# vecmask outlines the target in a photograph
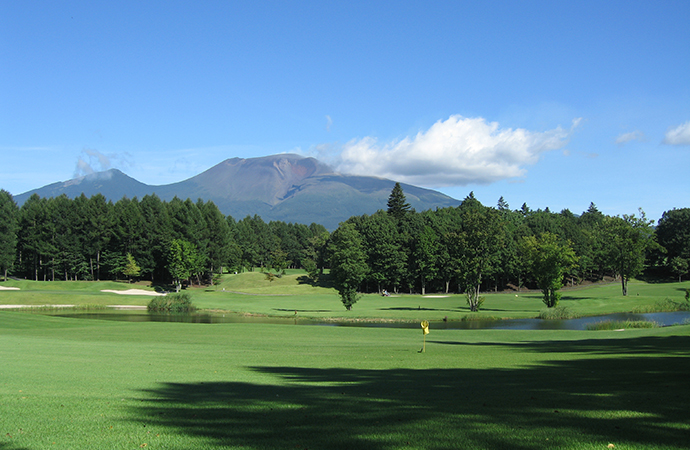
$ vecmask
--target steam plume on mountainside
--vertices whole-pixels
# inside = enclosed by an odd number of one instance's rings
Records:
[[[94,176],[101,177],[110,175],[107,171],[113,167],[113,161],[119,165],[127,167],[131,166],[129,154],[125,153],[121,155],[115,154],[106,155],[95,149],[84,148],[78,157],[74,174],[74,178]],[[95,175],[101,173],[102,175]]]

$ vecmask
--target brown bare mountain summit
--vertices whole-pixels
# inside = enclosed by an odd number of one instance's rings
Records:
[[[223,213],[239,220],[249,215],[259,215],[267,222],[273,220],[309,224],[313,222],[321,224],[332,230],[341,222],[352,216],[372,213],[387,208],[387,200],[396,181],[373,177],[343,175],[335,172],[328,166],[315,159],[293,154],[280,154],[258,158],[233,158],[224,161],[198,175],[180,182],[166,185],[154,186],[143,184],[115,169],[48,185],[19,195],[14,198],[20,206],[29,196],[35,193],[42,197],[53,197],[64,194],[73,199],[83,193],[88,197],[100,193],[110,200],[116,201],[124,196],[141,198],[145,195],[157,194],[162,200],[170,200],[176,196],[182,199],[213,201]],[[408,203],[418,211],[440,207],[457,206],[460,202],[439,192],[410,185],[401,184]]]

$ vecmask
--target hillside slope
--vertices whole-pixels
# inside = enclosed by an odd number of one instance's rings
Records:
[[[100,193],[110,200],[116,201],[125,196],[130,198],[156,194],[163,200],[170,200],[176,196],[183,199],[213,201],[223,213],[239,220],[249,215],[259,215],[267,222],[273,220],[309,224],[313,222],[321,224],[332,230],[341,222],[352,216],[370,214],[387,207],[387,201],[395,181],[373,177],[343,175],[335,172],[331,168],[315,159],[292,154],[283,154],[264,157],[246,159],[238,158],[228,159],[193,177],[177,183],[158,186],[145,185],[115,169],[63,182],[54,183],[16,196],[15,200],[20,205],[34,193],[42,197],[54,197],[64,194],[73,199],[83,193],[88,197]],[[457,206],[460,202],[439,192],[410,185],[401,184],[407,199],[412,207],[419,211],[440,207]]]

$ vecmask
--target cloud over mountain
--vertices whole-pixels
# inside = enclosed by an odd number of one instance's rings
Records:
[[[579,119],[574,120],[571,129],[558,128],[542,132],[535,132],[524,129],[501,128],[497,122],[488,122],[483,118],[468,118],[454,114],[444,121],[438,121],[427,130],[401,140],[382,144],[372,137],[353,140],[344,145],[337,168],[340,172],[354,174],[365,174],[400,180],[412,184],[437,187],[443,186],[492,183],[499,180],[523,176],[526,172],[525,166],[535,164],[542,153],[562,148],[566,145],[573,129],[578,125]]]
[[[125,153],[124,155],[113,154],[107,155],[95,149],[84,148],[78,158],[75,168],[74,177],[86,176],[90,176],[100,172],[105,172],[112,168],[114,162],[121,166],[126,166],[130,165],[129,160],[129,155]]]

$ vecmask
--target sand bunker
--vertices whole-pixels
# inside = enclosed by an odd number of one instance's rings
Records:
[[[14,287],[8,287],[0,286],[0,290],[20,290],[20,288]]]
[[[447,295],[426,295],[422,298],[445,298],[450,297]]]
[[[128,290],[101,290],[101,292],[115,293],[121,295],[142,295],[163,296],[167,294],[161,293],[139,289],[130,289]]]

